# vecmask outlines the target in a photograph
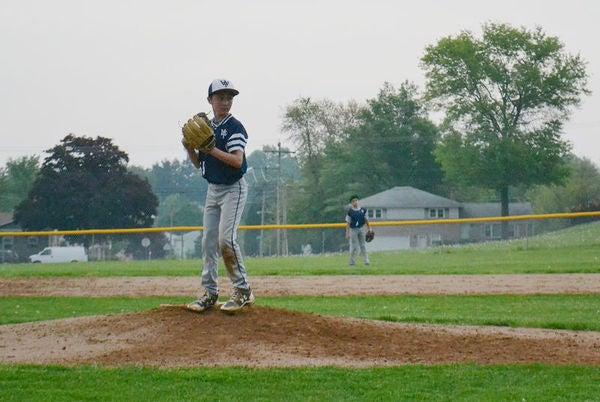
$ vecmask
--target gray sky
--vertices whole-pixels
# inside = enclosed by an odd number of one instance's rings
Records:
[[[424,89],[424,73],[418,65],[426,46],[467,29],[479,35],[483,23],[497,22],[530,28],[541,26],[547,35],[559,37],[570,54],[580,54],[588,63],[589,87],[593,92],[572,115],[563,135],[573,144],[573,152],[600,165],[600,23],[600,3],[596,0],[509,0],[499,1],[469,0],[405,2],[401,1],[309,0],[290,2],[285,1],[99,0],[0,0],[0,136],[0,168],[10,158],[32,155],[46,156],[43,151],[56,145],[68,134],[108,137],[130,156],[130,163],[147,167],[159,161],[186,158],[180,143],[182,122],[195,112],[210,110],[205,98],[208,85],[213,78],[229,78],[240,90],[232,111],[244,124],[249,134],[249,153],[268,144],[290,146],[280,129],[284,107],[299,97],[362,102],[375,97],[386,81],[398,87],[405,79]]]

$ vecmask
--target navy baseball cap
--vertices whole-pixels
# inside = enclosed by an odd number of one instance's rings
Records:
[[[352,195],[349,200],[349,202],[351,202],[355,199],[357,199],[358,201],[359,197],[358,195]]]
[[[221,91],[227,91],[231,92],[235,96],[239,94],[239,91],[236,89],[231,81],[224,79],[214,79],[208,89],[208,97],[211,97],[215,93]]]

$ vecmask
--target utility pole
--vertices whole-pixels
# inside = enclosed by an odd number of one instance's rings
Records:
[[[281,168],[281,157],[282,153],[292,154],[292,151],[283,151],[281,148],[281,142],[278,142],[278,147],[277,151],[278,157],[277,172],[276,195],[276,225],[287,224],[287,212],[281,208],[287,208],[287,203],[284,198],[287,198],[282,195]],[[287,230],[283,230],[283,237],[281,229],[276,229],[276,252],[277,256],[288,254],[287,234]],[[264,151],[267,152],[276,152],[274,151]]]
[[[264,187],[263,188],[262,195],[261,216],[261,227],[265,225],[264,224],[265,207],[266,199],[266,195]],[[259,256],[263,258],[263,250],[264,234],[264,230],[261,228],[260,232],[259,251]]]
[[[281,144],[282,143],[278,142],[278,158],[277,173],[276,196],[276,225],[280,225],[281,222],[280,217],[280,194],[281,172]],[[276,231],[276,250],[277,256],[281,256],[281,232],[279,228]]]

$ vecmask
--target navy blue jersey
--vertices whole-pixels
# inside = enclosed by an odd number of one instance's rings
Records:
[[[362,227],[365,223],[367,210],[363,208],[359,208],[358,210],[351,208],[348,211],[346,218],[346,222],[349,223],[351,228],[358,228]]]
[[[231,114],[218,124],[211,122],[212,127],[216,138],[216,143],[215,147],[225,152],[230,153],[236,150],[244,151],[243,161],[242,165],[239,169],[232,167],[209,155],[200,154],[202,163],[201,167],[203,176],[209,183],[218,184],[232,184],[242,178],[247,169],[247,163],[245,153],[245,149],[248,137],[245,129],[240,121],[234,118]]]

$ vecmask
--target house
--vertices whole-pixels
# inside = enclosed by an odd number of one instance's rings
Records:
[[[493,217],[500,216],[500,203],[462,203],[408,186],[400,186],[361,199],[360,203],[362,207],[366,208],[369,221],[373,223],[389,221],[426,221],[452,219]],[[369,250],[374,251],[395,250],[427,247],[446,244],[453,244],[498,239],[500,234],[500,222],[474,222],[476,223],[442,224],[416,224],[396,226],[381,226],[376,229],[376,240],[369,244]],[[520,223],[509,222],[509,232],[512,237],[521,237],[533,234],[533,226],[532,222]],[[510,204],[509,212],[511,216],[518,215],[532,214],[532,208],[528,203]]]
[[[43,249],[47,244],[47,240],[41,239],[37,236],[0,236],[0,263],[28,262],[27,257]],[[14,222],[12,213],[0,213],[0,232],[20,232],[23,230]]]
[[[477,242],[501,239],[501,222],[480,222],[461,224],[461,241],[466,242]],[[499,203],[463,203],[462,206],[461,218],[484,218],[501,216],[501,207]],[[509,238],[523,238],[534,234],[535,227],[533,221],[509,221],[508,226]],[[509,215],[513,216],[532,215],[533,211],[530,203],[509,203]]]

